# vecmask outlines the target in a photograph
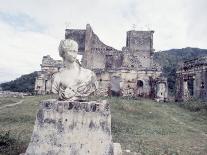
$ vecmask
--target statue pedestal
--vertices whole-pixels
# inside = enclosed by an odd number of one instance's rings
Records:
[[[114,155],[115,152],[120,152],[117,154],[121,154],[121,150],[117,151],[112,142],[111,129],[111,117],[109,104],[105,100],[100,102],[93,101],[89,102],[64,101],[50,100],[45,100],[40,103],[40,108],[37,114],[34,128],[32,136],[31,141],[26,151],[26,154],[56,155],[95,155]]]

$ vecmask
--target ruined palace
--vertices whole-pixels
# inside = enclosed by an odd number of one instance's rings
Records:
[[[90,25],[86,24],[86,29],[65,29],[65,39],[72,39],[77,42],[79,47],[78,52],[79,55],[82,55],[81,65],[86,68],[93,70],[96,74],[99,82],[99,88],[96,95],[101,95],[105,96],[110,95],[124,96],[143,97],[148,97],[160,100],[165,100],[167,97],[167,82],[166,78],[162,76],[162,71],[161,67],[157,64],[153,62],[153,56],[154,52],[153,45],[153,35],[154,31],[138,31],[132,30],[127,32],[126,47],[123,47],[122,50],[118,50],[110,46],[104,44],[93,31]],[[47,93],[51,92],[51,82],[50,78],[53,73],[57,72],[63,66],[61,62],[57,60],[57,62],[48,56],[43,57],[43,62],[41,65],[42,70],[39,73],[39,75],[36,80],[36,84],[35,89],[38,94]]]
[[[61,60],[55,60],[48,55],[47,56],[43,56],[41,67],[41,71],[38,72],[38,76],[36,77],[35,86],[35,90],[37,94],[50,94],[52,89],[52,83],[51,79],[53,74],[59,71],[63,66],[63,64]]]
[[[202,58],[197,58],[195,59],[186,61],[180,64],[179,68],[177,70],[176,75],[177,73],[176,86],[176,101],[186,101],[193,98],[198,99],[202,99],[206,100],[207,98],[207,57],[200,57]]]

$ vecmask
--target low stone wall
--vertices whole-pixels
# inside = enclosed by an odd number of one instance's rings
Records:
[[[105,101],[95,102],[97,101],[85,102],[75,102],[65,101],[49,100],[45,100],[40,103],[40,108],[37,114],[35,124],[31,141],[27,149],[26,154],[39,154],[44,155],[48,154],[53,155],[88,155],[86,154],[95,155],[114,155],[114,153],[120,155],[121,151],[120,147],[114,146],[112,142],[111,129],[111,117],[109,104]]]

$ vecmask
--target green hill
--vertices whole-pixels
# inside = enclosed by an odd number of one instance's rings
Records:
[[[3,88],[1,89],[5,91],[8,90],[6,91],[21,92],[32,92],[34,91],[35,81],[35,77],[37,77],[37,72],[34,72],[29,74],[23,75],[15,80],[8,82],[7,82],[0,84],[0,87]]]
[[[187,48],[179,49],[173,49],[165,51],[156,52],[154,55],[154,58],[155,62],[159,63],[163,68],[163,72],[164,74],[168,79],[168,85],[170,94],[172,94],[172,96],[175,92],[175,87],[176,73],[176,69],[179,63],[189,59],[193,59],[198,57],[207,56],[207,49],[192,48],[188,47]]]

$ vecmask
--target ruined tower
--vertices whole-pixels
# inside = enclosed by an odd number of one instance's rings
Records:
[[[154,52],[153,45],[153,35],[154,31],[139,31],[131,30],[133,31],[128,31],[127,34],[126,46],[129,51],[136,57],[144,68],[148,68],[151,67],[152,63],[152,59],[151,56],[152,56]]]

